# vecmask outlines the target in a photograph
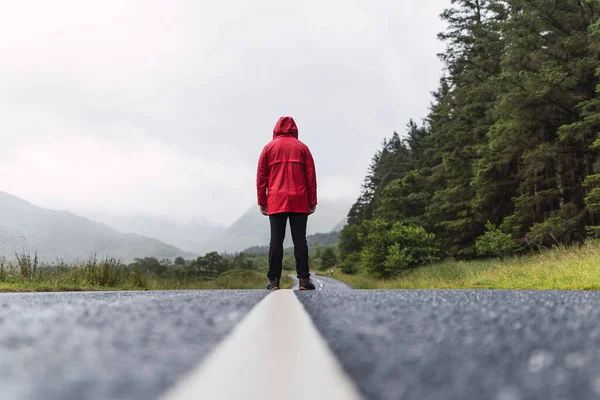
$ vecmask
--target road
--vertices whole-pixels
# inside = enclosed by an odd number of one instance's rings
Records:
[[[341,290],[344,291],[354,289],[350,285],[342,281],[331,278],[311,272],[312,277],[311,277],[315,285],[317,291],[327,290],[328,291],[337,291]],[[298,290],[299,286],[299,281],[296,275],[289,275],[294,281],[294,285],[291,290]]]
[[[289,293],[292,299],[298,298],[344,370],[367,399],[482,399],[505,400],[545,399],[600,399],[600,292],[398,290],[394,291],[328,290],[328,278],[317,276],[323,283],[322,291]],[[156,399],[208,355],[269,292],[259,291],[223,291],[27,294],[0,294],[0,398],[4,400],[23,399]],[[267,322],[276,324],[289,308],[282,306],[280,310],[262,313]],[[318,399],[319,389],[308,385],[306,397]],[[280,357],[280,352],[259,351],[255,357]],[[294,349],[299,347],[286,337],[279,342]],[[253,368],[237,368],[244,373],[253,374]],[[265,325],[258,322],[256,330],[264,333]],[[308,357],[320,364],[320,357]]]
[[[268,292],[260,291],[129,292],[40,294],[0,294],[0,400],[34,400],[155,399],[177,381],[180,376],[195,366]]]
[[[505,400],[543,399],[600,399],[600,292],[448,291],[367,291],[357,290],[343,292],[299,292],[298,296],[349,375],[355,380],[367,399],[482,399]]]

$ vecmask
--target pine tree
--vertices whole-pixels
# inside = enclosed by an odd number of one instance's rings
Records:
[[[326,269],[335,267],[337,264],[337,256],[334,249],[331,247],[326,247],[323,251],[321,258],[322,264],[322,268]]]
[[[590,100],[582,102],[579,106],[584,120],[572,125],[568,127],[563,127],[560,133],[562,137],[569,135],[573,135],[581,140],[582,138],[595,137],[596,139],[591,145],[588,153],[586,157],[586,166],[589,173],[583,182],[583,186],[586,191],[585,201],[587,214],[587,221],[589,225],[587,228],[587,233],[597,238],[600,237],[600,84],[596,85],[596,96]],[[588,30],[589,40],[589,49],[591,54],[596,56],[596,58],[600,58],[600,20],[592,24]],[[600,79],[600,65],[596,70],[596,77]],[[594,163],[590,168],[589,162],[593,159]]]
[[[594,139],[593,135],[580,129],[582,118],[580,105],[594,97],[595,78],[594,73],[598,66],[597,57],[591,56],[587,30],[598,13],[598,5],[591,2],[573,1],[552,2],[537,0],[512,0],[510,17],[504,25],[503,32],[507,44],[503,61],[502,81],[507,89],[497,104],[496,113],[497,121],[491,133],[489,153],[495,165],[502,159],[509,167],[509,173],[501,180],[509,190],[518,185],[515,195],[513,214],[504,221],[504,227],[514,233],[516,237],[527,237],[533,244],[546,245],[582,239],[586,216],[582,182],[591,169],[594,155],[589,148]],[[482,191],[498,191],[497,183],[492,183],[492,188],[482,184]]]
[[[434,160],[426,162],[427,169],[422,173],[429,176],[430,185],[436,189],[428,210],[429,217],[435,224],[434,233],[444,241],[444,246],[451,255],[472,256],[475,252],[474,245],[475,239],[484,229],[484,219],[477,216],[473,209],[475,191],[471,184],[474,176],[474,168],[479,158],[479,148],[487,143],[486,134],[493,122],[491,111],[497,94],[493,80],[500,72],[500,60],[503,48],[503,43],[498,27],[506,16],[505,9],[500,2],[488,0],[452,0],[453,7],[445,11],[441,17],[449,23],[449,30],[439,36],[447,43],[447,51],[440,57],[445,61],[448,73],[444,78],[434,106],[428,120],[430,127],[430,149],[428,153]]]
[[[339,249],[343,260],[355,259],[361,251],[364,263],[367,246],[372,257],[383,256],[373,251],[374,238],[380,238],[376,228],[400,225],[433,233],[440,240],[443,254],[461,257],[474,257],[477,237],[481,254],[492,238],[502,238],[508,246],[514,238],[539,247],[582,240],[587,232],[600,238],[600,0],[452,0],[452,7],[441,14],[449,29],[439,36],[448,46],[441,56],[447,70],[434,97],[430,112],[422,127],[410,120],[405,138],[394,134],[374,156],[360,197],[349,214],[350,223],[341,234]],[[492,228],[483,236],[486,224]]]
[[[348,215],[348,225],[342,230],[340,238],[340,254],[344,256],[363,250],[359,237],[365,233],[363,223],[373,218],[374,213],[379,205],[382,192],[387,184],[404,176],[411,168],[411,150],[395,131],[390,139],[385,139],[381,150],[377,151],[373,158],[363,185],[360,197],[353,205]],[[420,137],[415,133],[415,142]]]

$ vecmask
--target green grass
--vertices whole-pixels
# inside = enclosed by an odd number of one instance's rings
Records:
[[[376,279],[365,275],[347,275],[336,272],[334,276],[349,283],[358,289],[517,289],[544,290],[600,290],[600,241],[591,241],[579,246],[542,251],[538,254],[501,260],[467,261],[446,261],[413,270],[391,280]]]
[[[50,268],[40,267],[35,259],[26,260],[22,259],[17,263],[12,265],[0,260],[0,292],[43,292],[66,291],[97,291],[120,290],[184,290],[247,289],[264,289],[267,283],[266,272],[251,270],[234,270],[228,271],[213,279],[193,277],[158,276],[147,272],[129,269],[118,261],[113,259],[98,260],[92,259],[86,262],[68,265],[64,264]],[[289,288],[293,285],[292,279],[285,276],[282,280],[282,287]]]
[[[349,283],[358,289],[517,289],[600,290],[600,241],[590,241],[582,245],[543,251],[538,254],[501,260],[463,261],[446,261],[414,270],[390,280],[377,279],[364,275],[347,275],[336,272],[334,276]],[[51,269],[40,267],[35,257],[23,257],[16,263],[10,264],[0,258],[0,291],[11,292],[126,290],[197,290],[220,289],[264,289],[266,285],[266,270],[230,270],[213,279],[193,277],[160,276],[128,268],[118,261],[113,259],[97,260],[93,258],[83,263],[53,265]],[[283,288],[291,288],[293,280],[284,274],[281,284]]]

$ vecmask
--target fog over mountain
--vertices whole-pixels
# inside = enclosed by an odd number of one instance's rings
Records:
[[[214,224],[232,225],[255,200],[256,166],[261,150],[272,137],[272,130],[279,117],[290,114],[298,124],[300,139],[311,148],[316,165],[320,200],[356,199],[373,153],[395,131],[403,133],[408,120],[425,118],[443,68],[437,56],[445,47],[436,37],[445,27],[438,16],[451,0],[429,0],[425,2],[316,0],[220,0],[107,0],[94,2],[75,0],[32,1],[3,1],[0,16],[0,134],[1,143],[0,170],[0,189],[45,208],[67,210],[79,215],[98,210],[128,214],[174,216],[178,221],[206,217]]]
[[[183,223],[173,219],[139,215],[124,215],[96,213],[95,217],[85,218],[69,212],[42,208],[8,193],[0,191],[0,255],[13,260],[16,252],[28,251],[32,254],[36,252],[42,261],[51,262],[61,259],[67,261],[88,259],[92,255],[116,257],[128,262],[137,257],[152,257],[173,259],[179,256],[189,259],[213,251],[232,253],[241,251],[253,246],[263,246],[269,243],[269,220],[258,212],[258,207],[253,206],[232,225],[227,228],[216,226],[204,219]],[[309,218],[308,234],[329,232],[340,227],[340,221],[345,221],[349,203],[323,201],[314,215]],[[285,246],[291,245],[289,226]]]
[[[92,221],[65,211],[60,211],[41,208],[5,192],[0,192],[0,255],[13,260],[16,252],[28,251],[33,255],[36,251],[42,261],[51,262],[61,259],[67,261],[87,259],[95,253],[100,257],[108,256],[120,258],[128,263],[135,258],[149,256],[172,259],[178,256],[190,258],[195,256],[164,242],[137,234],[124,234],[107,225]]]
[[[202,219],[186,222],[180,222],[173,218],[158,217],[147,215],[129,215],[102,213],[88,214],[90,218],[107,224],[124,233],[134,233],[155,238],[192,253],[201,254],[212,251],[232,253],[241,251],[253,246],[263,246],[268,244],[270,235],[270,228],[268,219],[260,213],[257,206],[252,206],[229,227],[214,225],[206,219]],[[351,205],[351,201],[339,201],[321,200],[316,213],[310,216],[306,234],[324,233],[341,230],[345,224],[347,215]],[[285,245],[292,245],[289,225]]]
[[[270,227],[268,218],[264,216],[259,212],[258,207],[252,207],[232,225],[219,236],[209,242],[209,247],[222,252],[239,252],[253,246],[263,246],[269,244],[270,232]],[[307,235],[318,233],[327,233],[333,230],[341,230],[345,222],[347,215],[351,205],[351,201],[335,201],[321,200],[315,213],[309,217],[307,229]],[[286,235],[285,246],[291,246],[292,244],[290,231],[288,223]]]
[[[198,219],[182,222],[174,218],[163,217],[140,214],[125,214],[101,212],[91,213],[85,213],[91,219],[108,225],[123,233],[133,233],[158,239],[186,251],[199,254],[211,251],[210,247],[206,243],[225,232],[225,227],[216,225],[205,219]]]
[[[174,257],[183,253],[190,257],[210,251],[233,252],[269,243],[269,223],[256,208],[256,166],[262,148],[272,137],[273,126],[280,116],[290,115],[297,121],[300,139],[311,149],[317,168],[319,209],[309,220],[308,234],[341,229],[352,201],[356,200],[373,154],[394,131],[403,133],[408,121],[425,118],[444,67],[437,55],[445,49],[437,34],[446,28],[438,16],[451,0],[428,0],[424,2],[316,0],[225,0],[221,1],[191,0],[106,0],[101,2],[55,1],[3,1],[0,24],[0,137],[3,151],[0,157],[0,219],[0,251],[10,254],[24,245],[37,249],[43,258],[86,258],[93,252],[114,254],[127,259],[139,256]]]

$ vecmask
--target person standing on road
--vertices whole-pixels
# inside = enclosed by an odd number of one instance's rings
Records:
[[[279,119],[273,131],[273,140],[264,147],[259,159],[256,182],[259,208],[262,214],[269,217],[271,235],[268,260],[269,268],[267,290],[279,290],[282,271],[283,249],[287,220],[289,219],[294,248],[297,276],[300,282],[300,290],[316,290],[310,278],[308,261],[309,255],[306,234],[308,216],[315,212],[317,204],[317,186],[315,166],[310,149],[298,139],[298,128],[292,117],[285,116]]]

